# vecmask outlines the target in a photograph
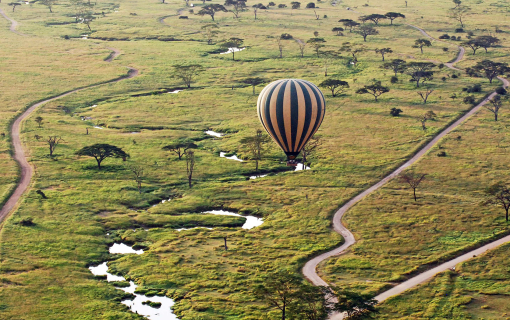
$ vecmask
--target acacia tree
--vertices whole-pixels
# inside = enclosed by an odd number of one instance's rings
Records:
[[[202,66],[198,64],[194,64],[190,65],[174,65],[173,68],[172,76],[179,79],[183,81],[188,88],[190,88],[194,78],[204,70]]]
[[[262,154],[266,149],[266,145],[270,140],[268,136],[264,134],[262,130],[258,129],[255,135],[243,138],[240,142],[248,151],[250,154],[250,159],[255,161],[255,169],[258,173],[259,163],[262,159]]]
[[[361,294],[356,293],[345,290],[341,290],[337,288],[333,288],[337,301],[334,305],[334,310],[338,312],[345,312],[348,319],[361,319],[372,318],[371,314],[379,312],[376,307],[378,300],[373,299],[371,295]]]
[[[179,160],[183,159],[182,158],[185,154],[188,149],[198,148],[197,147],[197,145],[190,141],[186,140],[179,140],[171,144],[163,147],[162,149],[164,150],[173,152],[178,155]]]
[[[406,64],[406,73],[412,77],[410,81],[416,82],[416,87],[420,87],[420,82],[422,83],[432,80],[434,72],[432,70],[435,66],[435,64],[430,62],[411,62]]]
[[[389,24],[393,25],[393,20],[397,19],[398,18],[405,18],[405,15],[401,14],[402,13],[393,12],[389,12],[385,14],[386,17],[391,20],[391,23]]]
[[[374,28],[368,25],[361,25],[363,26],[359,26],[355,32],[359,34],[363,37],[365,42],[368,41],[366,40],[369,35],[376,35],[380,33]]]
[[[16,7],[19,6],[21,6],[21,3],[13,2],[8,4],[10,7],[11,5],[13,10],[11,11],[14,12]]]
[[[471,39],[463,43],[465,45],[469,47],[473,50],[473,55],[475,55],[477,50],[480,48],[481,48],[481,44],[475,39]]]
[[[363,45],[351,44],[353,43],[348,42],[344,42],[339,50],[341,52],[347,52],[351,54],[353,58],[353,62],[357,64],[358,59],[357,59],[359,54],[367,50],[367,48]]]
[[[232,12],[235,18],[235,19],[239,19],[240,15],[240,11],[241,13],[246,7],[246,0],[235,0],[237,1],[232,1],[233,9],[229,11]]]
[[[428,129],[426,127],[426,122],[435,118],[436,116],[436,114],[432,111],[427,111],[420,119],[420,121],[422,125],[422,129],[424,130]]]
[[[407,183],[413,190],[413,192],[414,200],[417,201],[416,190],[421,182],[422,182],[426,175],[427,174],[422,174],[410,172],[405,172],[400,175],[400,179],[403,183]]]
[[[486,53],[488,53],[488,49],[489,47],[493,47],[501,41],[498,38],[488,35],[485,36],[480,36],[475,39],[475,40],[480,46],[484,48]]]
[[[281,319],[286,320],[289,309],[295,301],[299,300],[298,294],[300,289],[301,279],[294,274],[287,271],[278,271],[265,276],[264,283],[255,287],[254,293],[256,297],[266,302],[270,307],[281,311]]]
[[[93,145],[84,147],[75,153],[79,156],[86,156],[93,157],[97,160],[98,169],[101,169],[101,164],[104,159],[109,158],[122,158],[124,161],[130,156],[120,148],[109,144],[95,144]]]
[[[53,136],[49,136],[47,140],[45,141],[48,143],[49,151],[49,155],[52,156],[53,156],[53,152],[54,152],[56,148],[63,139],[59,136],[55,136],[57,135]]]
[[[484,60],[477,63],[474,67],[466,69],[467,72],[473,71],[483,73],[489,80],[492,84],[493,79],[510,71],[507,63],[503,63],[495,62],[488,60]]]
[[[255,87],[267,81],[266,80],[266,79],[259,77],[250,77],[252,78],[247,78],[243,80],[242,79],[242,83],[247,84],[252,86],[253,91],[253,95],[255,95]]]
[[[385,15],[379,14],[371,14],[369,15],[365,16],[361,16],[360,15],[359,20],[363,22],[370,21],[371,21],[375,23],[375,25],[379,25],[378,24],[381,20],[389,18]]]
[[[415,39],[415,44],[411,47],[416,48],[420,48],[422,55],[423,53],[423,47],[430,47],[432,44],[430,40],[426,39],[417,39],[416,41]]]
[[[485,191],[487,198],[484,203],[487,205],[491,204],[498,205],[502,206],[506,213],[506,221],[509,221],[510,197],[510,190],[508,186],[501,181],[489,187]]]
[[[326,51],[322,52],[322,60],[324,64],[325,70],[325,77],[329,76],[328,75],[328,68],[339,56],[338,52],[332,51]]]
[[[429,95],[433,93],[435,91],[432,89],[427,89],[424,91],[419,91],[418,94],[422,99],[423,100],[423,104],[426,104],[428,99]]]
[[[82,20],[84,24],[88,27],[89,31],[92,31],[90,25],[90,23],[96,18],[92,15],[94,14],[90,11],[87,11],[82,17],[83,20]]]
[[[43,122],[43,118],[41,116],[37,116],[35,119],[35,121],[38,125],[39,129],[40,128]]]
[[[381,54],[382,58],[382,61],[385,61],[385,54],[387,53],[391,53],[393,52],[391,48],[384,48],[378,49],[377,47],[375,50],[376,53]]]
[[[300,283],[299,290],[297,293],[298,299],[291,303],[289,309],[289,314],[295,317],[296,320],[326,320],[331,310],[333,310],[330,298],[332,298],[332,293],[330,288],[321,286],[318,287],[307,283]]]
[[[344,30],[344,28],[340,27],[334,27],[332,30],[332,32],[336,32],[336,35],[339,36],[343,36],[343,33],[342,33]]]
[[[401,59],[394,59],[390,62],[388,62],[383,65],[382,68],[393,71],[396,77],[398,73],[404,73],[406,70],[407,66],[405,61]]]
[[[467,6],[461,5],[456,6],[456,7],[449,10],[448,15],[451,18],[458,21],[461,25],[462,28],[464,28],[464,18],[471,13],[471,8]]]
[[[201,10],[198,13],[198,15],[205,16],[203,15],[207,15],[211,16],[212,20],[215,21],[215,14],[218,12],[228,12],[228,11],[223,5],[217,4],[211,4],[209,5],[203,6]]]
[[[41,0],[41,3],[46,6],[47,6],[51,14],[52,12],[53,14],[52,7],[57,4],[58,1],[56,0]]]
[[[376,102],[378,101],[378,97],[385,93],[389,92],[390,90],[388,87],[382,86],[381,81],[378,81],[374,80],[373,84],[369,85],[365,85],[364,87],[357,90],[356,93],[359,94],[370,94],[374,96]]]
[[[313,156],[314,152],[322,146],[322,141],[320,136],[316,135],[314,135],[305,145],[302,150],[303,164],[304,169],[306,170],[307,165],[309,168],[312,164],[308,160]]]
[[[361,24],[357,22],[350,19],[341,19],[337,22],[341,22],[347,29],[348,27],[351,34],[353,29],[353,28],[358,26]]]
[[[503,100],[502,100],[500,95],[496,95],[494,98],[489,100],[489,103],[491,104],[485,104],[484,106],[487,110],[491,111],[494,115],[495,121],[498,121],[498,117],[499,111],[502,106]]]
[[[133,173],[134,179],[137,185],[137,188],[140,195],[141,193],[142,184],[144,177],[144,170],[143,166],[139,165],[132,165],[128,167],[129,171],[130,171]]]
[[[214,39],[219,32],[217,29],[219,29],[219,26],[216,24],[208,24],[201,27],[204,36],[207,40],[208,45],[211,45]]]
[[[187,150],[185,153],[186,158],[187,172],[187,176],[189,187],[190,188],[192,188],[192,179],[195,168],[195,155],[194,151],[190,150]]]
[[[307,41],[307,43],[311,45],[315,50],[318,58],[319,56],[320,58],[320,49],[326,45],[322,44],[326,42],[327,41],[322,38],[319,38],[315,37],[317,38],[312,38]]]
[[[348,82],[339,79],[335,79],[329,78],[320,83],[319,86],[331,90],[332,96],[335,97],[340,94],[344,93],[349,86]]]
[[[220,46],[224,49],[228,49],[226,50],[231,51],[232,55],[233,61],[235,61],[235,49],[238,49],[243,45],[244,41],[244,40],[240,38],[233,37],[221,43]]]

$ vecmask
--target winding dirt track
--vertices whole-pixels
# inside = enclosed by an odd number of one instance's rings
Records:
[[[14,159],[18,164],[20,168],[20,179],[16,188],[12,195],[9,198],[0,211],[0,230],[2,222],[16,206],[18,202],[29,186],[33,175],[33,169],[29,163],[25,155],[20,138],[20,129],[22,121],[29,117],[34,110],[47,103],[67,96],[74,93],[88,89],[97,87],[105,84],[118,82],[123,80],[132,78],[138,75],[138,70],[133,68],[129,68],[127,75],[114,79],[97,84],[75,89],[34,104],[16,118],[11,128],[11,136],[14,149]],[[17,22],[6,16],[4,12],[0,10],[0,14],[12,23],[9,31],[19,34],[16,30]],[[116,49],[110,48],[113,52],[105,61],[110,62],[121,53]]]
[[[11,22],[10,31],[19,35],[26,36],[26,35],[18,31],[17,32],[18,22],[12,19],[5,14],[5,13],[1,8],[0,10],[0,15],[1,15],[7,20],[10,22]]]
[[[307,262],[302,269],[303,275],[315,285],[320,286],[327,286],[328,284],[317,274],[316,269],[319,263],[331,257],[345,253],[348,248],[356,242],[354,235],[348,229],[343,226],[341,219],[348,210],[364,198],[380,188],[388,182],[396,177],[404,170],[419,160],[443,138],[469,118],[476,113],[491,99],[497,94],[494,92],[463,116],[441,132],[436,137],[420,150],[410,159],[393,172],[371,187],[361,193],[342,206],[335,214],[333,218],[333,228],[337,233],[341,234],[345,241],[343,245],[337,248],[316,257]],[[397,295],[411,288],[432,278],[438,273],[453,267],[457,264],[467,260],[488,250],[493,249],[510,240],[510,236],[507,236],[442,264],[432,269],[422,273],[382,293],[375,297],[377,301],[381,302],[392,296]],[[465,53],[465,49],[458,45],[459,51],[457,58],[453,61],[445,64],[449,69],[460,70],[453,65],[461,60]],[[340,313],[336,313],[329,316],[329,320],[337,320],[344,319],[344,314]],[[418,30],[425,36],[431,39],[436,40],[428,34],[422,29],[413,25],[407,25]],[[506,79],[498,77],[504,87],[508,87],[509,83]]]

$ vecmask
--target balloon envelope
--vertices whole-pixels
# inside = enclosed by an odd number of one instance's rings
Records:
[[[325,112],[325,100],[323,94],[317,86],[308,81],[296,79],[284,79],[272,82],[263,89],[259,96],[257,104],[258,114],[260,121],[267,132],[286,154],[289,160],[294,160],[308,141],[317,131],[323,120]]]

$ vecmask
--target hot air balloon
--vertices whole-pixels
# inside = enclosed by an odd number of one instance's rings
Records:
[[[308,81],[297,79],[284,79],[275,81],[266,86],[261,92],[258,99],[257,106],[259,119],[267,132],[287,155],[287,165],[296,166],[297,164],[296,158],[306,144],[318,129],[323,120],[325,112],[325,100],[323,94],[317,86]]]

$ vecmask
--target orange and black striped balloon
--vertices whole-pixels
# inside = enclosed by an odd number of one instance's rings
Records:
[[[310,82],[304,80],[294,79],[285,79],[272,82],[263,89],[259,96],[257,104],[258,114],[260,120],[265,129],[272,138],[282,149],[286,154],[289,160],[294,160],[308,141],[317,131],[323,120],[325,112],[325,100],[323,95],[319,88]]]

